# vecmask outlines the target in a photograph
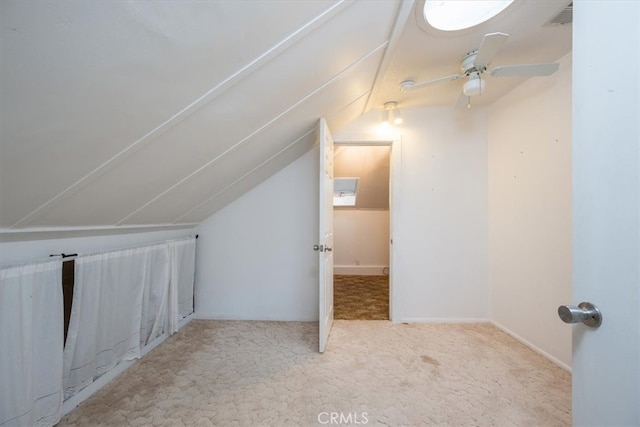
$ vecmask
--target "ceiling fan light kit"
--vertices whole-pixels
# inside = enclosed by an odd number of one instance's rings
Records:
[[[463,85],[459,98],[464,96],[468,98],[482,94],[485,89],[485,81],[482,77],[495,56],[505,43],[508,37],[507,33],[496,32],[485,35],[479,48],[466,54],[461,61],[461,73],[451,75],[423,82],[416,82],[412,80],[406,80],[400,83],[400,91],[406,91],[455,80],[466,76],[467,80]],[[559,69],[559,63],[543,63],[541,64],[507,65],[494,68],[490,73],[494,78],[509,77],[549,76]],[[467,106],[470,106],[470,100],[467,98]],[[460,102],[455,105],[459,106]]]
[[[464,95],[469,96],[476,96],[481,95],[484,90],[485,85],[485,81],[480,78],[479,74],[477,74],[470,78],[463,86],[463,91]]]

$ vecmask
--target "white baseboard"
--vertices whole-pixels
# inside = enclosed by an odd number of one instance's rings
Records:
[[[169,337],[169,333],[164,333],[157,338],[142,349],[140,359],[122,361],[109,371],[101,376],[79,392],[63,402],[62,411],[62,416],[65,416],[79,405],[105,386],[123,372],[165,341]],[[179,322],[178,331],[196,317],[193,313],[186,317]]]
[[[512,331],[496,322],[486,318],[401,318],[393,322],[400,323],[490,323],[499,329],[506,333],[532,350],[551,361],[553,363],[570,373],[572,372],[572,368],[547,352],[541,349]]]
[[[494,321],[491,321],[492,324],[504,332],[528,347],[535,352],[546,358],[552,362],[570,373],[572,372],[572,368],[547,352],[541,349],[527,340],[505,327]]]
[[[259,317],[248,315],[225,314],[215,313],[198,313],[195,318],[202,320],[218,320],[241,321],[275,321],[298,322],[318,322],[318,313],[314,313],[308,316],[296,317],[284,317],[280,315],[276,316],[259,316]]]
[[[343,275],[385,275],[385,270],[388,275],[388,266],[382,265],[334,265],[334,274]]]
[[[486,318],[401,318],[396,321],[398,323],[491,323],[490,319]]]

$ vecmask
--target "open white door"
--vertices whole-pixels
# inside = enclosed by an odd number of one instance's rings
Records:
[[[318,133],[320,152],[319,202],[319,243],[313,248],[318,251],[319,259],[319,352],[324,353],[333,321],[333,196],[333,154],[334,144],[325,119],[321,118],[318,127]]]
[[[640,96],[640,69],[638,53],[640,49],[640,2],[576,1],[574,5],[573,70],[573,250],[574,256],[573,303],[590,302],[600,309],[603,319],[601,327],[594,329],[579,323],[573,326],[573,424],[577,426],[640,426]],[[602,23],[612,23],[603,30]]]

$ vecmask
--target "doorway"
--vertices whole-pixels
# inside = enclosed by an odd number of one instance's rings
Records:
[[[334,155],[334,318],[346,320],[391,320],[391,270],[392,242],[391,236],[392,186],[392,141],[335,142]]]

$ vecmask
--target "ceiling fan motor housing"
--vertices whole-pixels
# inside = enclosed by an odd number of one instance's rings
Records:
[[[465,75],[469,76],[473,72],[481,73],[486,70],[486,66],[479,66],[474,64],[476,58],[478,53],[477,49],[466,54],[461,63],[461,69]]]

